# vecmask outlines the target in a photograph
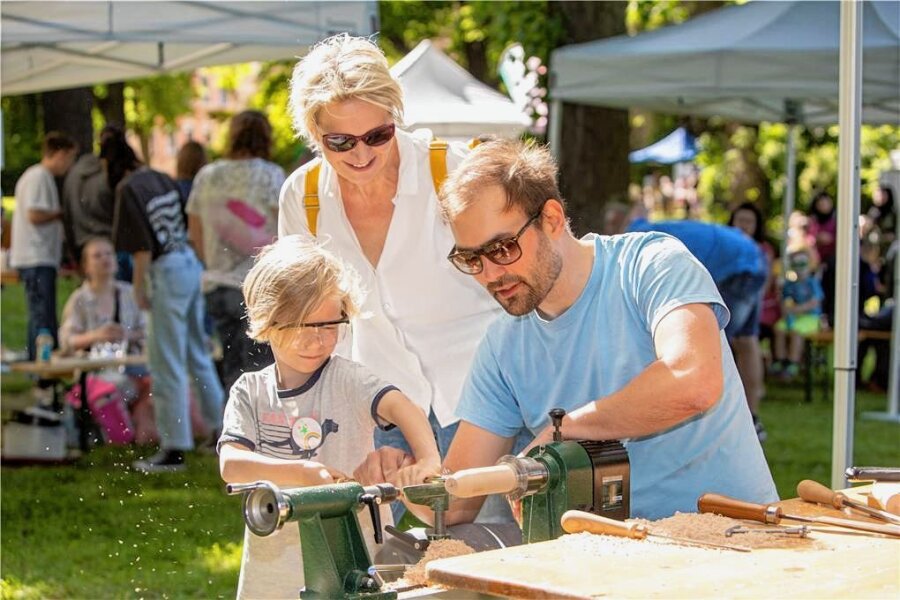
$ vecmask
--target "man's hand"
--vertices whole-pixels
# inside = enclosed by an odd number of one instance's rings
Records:
[[[415,464],[414,458],[402,450],[393,447],[385,446],[369,454],[365,459],[354,471],[353,476],[361,485],[372,485],[377,483],[392,482],[396,481],[398,471],[402,468]]]
[[[439,459],[431,460],[425,460],[418,461],[411,465],[401,467],[397,472],[396,481],[389,481],[401,489],[407,486],[423,484],[428,478],[440,475],[441,471],[441,464]]]
[[[554,428],[553,428],[552,424],[545,427],[519,454],[519,456],[526,456],[530,452],[532,448],[548,444],[553,441]]]

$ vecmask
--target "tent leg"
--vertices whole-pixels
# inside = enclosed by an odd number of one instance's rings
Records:
[[[563,105],[561,101],[557,100],[551,100],[548,139],[551,153],[558,163],[560,159],[561,138],[563,113]]]
[[[845,469],[852,463],[854,426],[856,353],[858,318],[858,299],[859,241],[857,216],[859,212],[859,159],[862,87],[861,74],[862,3],[851,0],[842,0],[840,8],[839,103],[839,140],[837,258],[836,271],[834,413],[831,483],[832,489],[843,489],[846,485]]]
[[[783,211],[782,245],[781,250],[782,261],[786,270],[787,266],[787,252],[789,221],[790,216],[793,212],[796,204],[795,198],[796,192],[796,139],[797,125],[789,122],[788,126],[786,146],[786,180],[785,197]]]

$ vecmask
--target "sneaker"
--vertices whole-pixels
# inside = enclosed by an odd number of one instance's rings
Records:
[[[789,379],[795,379],[799,374],[799,365],[790,361],[784,369],[784,376]]]
[[[183,451],[177,450],[168,450],[162,449],[150,458],[135,461],[131,464],[134,470],[146,473],[177,472],[186,469]]]
[[[783,361],[779,360],[775,360],[771,365],[769,372],[769,376],[778,377],[783,373],[785,365]]]
[[[755,429],[758,439],[761,444],[765,442],[767,438],[767,432],[760,418],[756,415],[752,415]]]

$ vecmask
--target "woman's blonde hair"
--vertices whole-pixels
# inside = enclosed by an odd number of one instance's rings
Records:
[[[401,85],[391,74],[385,56],[375,43],[365,37],[356,37],[343,33],[328,38],[319,43],[303,58],[297,64],[292,75],[290,106],[294,127],[298,135],[303,137],[313,149],[317,148],[321,132],[318,126],[319,116],[324,107],[333,103],[351,99],[363,100],[381,108],[391,114],[396,124],[402,126],[403,102]]]
[[[248,336],[259,342],[269,342],[278,330],[300,324],[327,299],[335,298],[340,301],[343,312],[350,318],[358,313],[361,302],[358,279],[354,271],[335,256],[307,237],[300,235],[290,235],[281,238],[261,250],[243,283],[243,292],[249,326]]]

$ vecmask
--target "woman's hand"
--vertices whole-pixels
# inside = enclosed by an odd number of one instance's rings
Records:
[[[123,340],[125,336],[125,330],[119,323],[107,323],[93,330],[94,342],[117,342]]]
[[[143,286],[144,285],[133,285],[133,292],[136,304],[142,310],[150,310],[151,304],[148,296]]]

